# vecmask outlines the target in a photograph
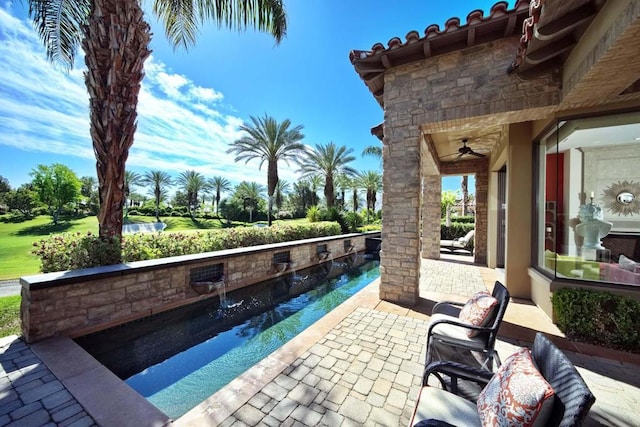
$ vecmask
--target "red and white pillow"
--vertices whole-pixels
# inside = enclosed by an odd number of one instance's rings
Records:
[[[498,303],[497,299],[486,291],[480,291],[473,295],[462,308],[458,316],[461,321],[476,326],[484,326],[488,323],[492,316],[493,312],[497,307]],[[480,332],[473,330],[469,330],[467,334],[470,338],[476,335]]]
[[[498,370],[481,393],[477,401],[478,412],[483,426],[544,426],[548,420],[553,408],[554,400],[554,390],[538,371],[532,358],[529,349],[523,348],[510,356]]]

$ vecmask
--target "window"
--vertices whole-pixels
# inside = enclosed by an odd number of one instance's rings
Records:
[[[537,227],[538,266],[558,277],[582,280],[640,285],[640,112],[619,115],[557,122],[553,130],[537,144],[538,182],[538,201],[539,211]]]

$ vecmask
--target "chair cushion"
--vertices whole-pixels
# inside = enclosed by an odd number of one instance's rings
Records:
[[[554,402],[554,390],[536,368],[529,349],[523,348],[506,359],[504,363],[481,392],[477,402],[477,408],[483,426],[500,426],[507,425],[530,426],[544,426],[551,414]]]
[[[425,386],[420,391],[412,425],[414,427],[421,422],[427,420],[443,422],[457,426],[480,426],[480,419],[478,415],[477,407],[474,403],[452,393],[448,392],[437,387]]]
[[[473,295],[467,302],[461,310],[458,318],[463,322],[476,326],[485,326],[489,321],[498,304],[498,300],[486,291],[480,291]],[[468,337],[472,337],[478,334],[480,332],[473,330],[467,330]]]
[[[622,253],[619,257],[619,262],[618,264],[620,268],[633,272],[637,272],[636,270],[640,265],[639,263],[629,258],[628,258],[623,254]]]
[[[448,338],[448,342],[459,343],[464,346],[483,349],[485,345],[485,341],[481,337],[475,336],[470,336],[466,333],[469,329],[455,325],[442,323],[435,326],[432,331],[435,335]],[[430,322],[432,323],[439,320],[451,320],[459,323],[462,321],[457,317],[444,314],[435,314],[431,316]]]

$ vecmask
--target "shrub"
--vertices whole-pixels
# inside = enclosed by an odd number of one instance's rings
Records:
[[[34,243],[35,248],[32,253],[41,258],[41,272],[61,271],[128,262],[199,253],[242,247],[335,235],[341,234],[340,225],[334,222],[317,222],[311,224],[283,225],[261,228],[252,227],[182,233],[137,233],[124,236],[121,243],[117,238],[103,239],[90,233],[84,236],[79,233],[54,235]]]
[[[102,238],[89,232],[85,235],[78,233],[54,235],[34,243],[35,248],[32,253],[41,258],[41,272],[69,270],[121,263],[121,251],[120,242],[116,237],[108,238]]]
[[[345,222],[351,232],[355,232],[364,224],[364,220],[360,214],[356,212],[347,212],[344,216]]]
[[[316,206],[312,206],[307,209],[306,217],[311,223],[320,221],[320,209]]]
[[[563,288],[554,292],[551,300],[558,327],[570,338],[607,347],[611,347],[634,352],[640,351],[640,302],[628,297],[614,295],[608,292],[582,289]]]

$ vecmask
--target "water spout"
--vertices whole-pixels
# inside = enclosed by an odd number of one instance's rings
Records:
[[[224,309],[228,309],[236,307],[241,305],[245,301],[243,300],[236,303],[230,304],[227,299],[226,292],[227,285],[225,280],[224,275],[217,281],[213,284],[217,292],[220,299],[220,307]]]

